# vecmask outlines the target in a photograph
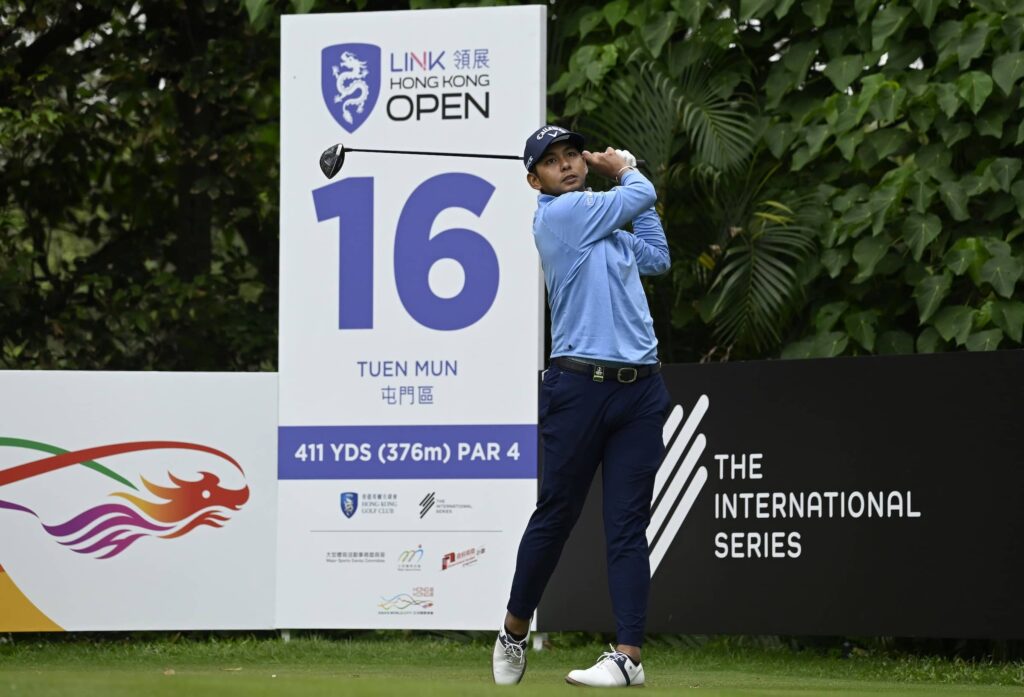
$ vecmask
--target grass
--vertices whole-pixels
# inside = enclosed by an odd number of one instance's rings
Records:
[[[54,639],[19,638],[0,645],[0,695],[74,695],[78,697],[133,695],[189,697],[205,695],[258,697],[262,695],[366,695],[371,697],[497,694],[503,691],[490,683],[488,639],[477,637],[462,641],[393,632],[346,640],[304,636],[287,643],[275,638],[243,636],[197,638],[177,635],[145,635],[127,639],[78,637]],[[680,647],[656,642],[645,650],[644,663],[649,676],[645,696],[689,693],[719,697],[750,695],[938,695],[948,697],[974,695],[1024,695],[1024,662],[998,663],[856,653],[847,659],[810,651],[796,652],[782,646],[743,646],[727,638]],[[531,695],[567,695],[576,690],[562,682],[568,669],[590,665],[603,646],[555,637],[551,649],[530,653],[529,668],[519,690]]]

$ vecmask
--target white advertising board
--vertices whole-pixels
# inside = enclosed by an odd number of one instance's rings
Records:
[[[491,628],[504,608],[519,539],[536,499],[537,380],[542,342],[542,280],[530,230],[537,201],[521,161],[351,152],[339,174],[329,183],[317,165],[322,150],[340,141],[350,148],[516,154],[545,117],[546,8],[536,6],[284,17],[282,22],[281,235],[278,626],[287,627]]]
[[[50,371],[0,371],[0,568],[0,631],[231,629],[272,628],[274,619],[277,374],[133,373]]]

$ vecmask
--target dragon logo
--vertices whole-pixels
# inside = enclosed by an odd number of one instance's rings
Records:
[[[347,518],[352,518],[358,510],[358,494],[354,492],[343,492],[340,496],[340,506],[343,513]]]
[[[373,45],[351,43],[330,46],[322,50],[322,91],[326,106],[337,122],[350,133],[359,128],[370,115],[379,96],[381,48]]]
[[[172,441],[153,441],[111,444],[70,452],[49,444],[13,438],[0,438],[0,446],[45,452],[49,456],[0,470],[0,494],[5,494],[4,487],[70,467],[85,467],[117,483],[121,490],[110,493],[110,500],[90,508],[62,522],[46,523],[36,509],[6,499],[10,494],[0,497],[0,508],[28,514],[38,518],[44,530],[60,544],[78,553],[105,560],[119,555],[135,542],[145,537],[175,538],[183,536],[201,526],[221,527],[232,513],[240,510],[249,498],[249,488],[244,483],[238,490],[221,486],[221,478],[208,471],[198,472],[198,479],[178,477],[168,470],[167,476],[172,486],[157,485],[143,477],[139,477],[146,494],[130,480],[97,460],[135,452],[187,450],[210,454],[232,465],[244,481],[244,472],[238,462],[226,453],[204,445]]]

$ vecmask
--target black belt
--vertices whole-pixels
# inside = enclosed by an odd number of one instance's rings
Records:
[[[557,357],[552,359],[552,363],[567,371],[591,375],[594,382],[603,382],[606,378],[625,384],[632,383],[641,378],[658,373],[661,369],[661,363],[642,365],[633,365],[566,357]]]

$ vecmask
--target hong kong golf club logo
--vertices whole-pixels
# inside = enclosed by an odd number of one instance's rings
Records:
[[[332,116],[350,134],[358,129],[370,115],[377,101],[380,92],[381,50],[377,45],[350,43],[329,46],[322,50],[322,91],[325,103]]]
[[[358,510],[358,494],[354,492],[344,492],[340,494],[340,507],[343,514],[348,518],[352,518]]]
[[[663,429],[663,442],[668,449],[656,475],[651,519],[647,529],[650,563],[650,572],[653,577],[708,478],[707,469],[703,466],[697,467],[698,462],[705,449],[707,443],[705,435],[695,432],[709,407],[708,395],[701,395],[685,420],[683,407],[677,404],[671,412]]]

